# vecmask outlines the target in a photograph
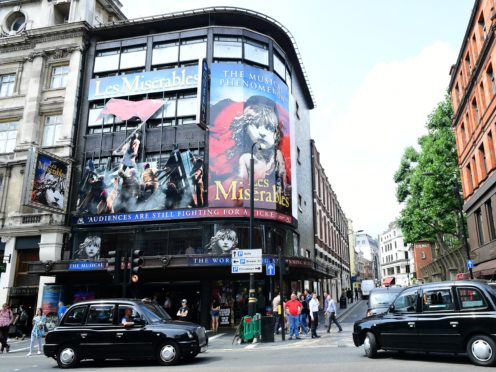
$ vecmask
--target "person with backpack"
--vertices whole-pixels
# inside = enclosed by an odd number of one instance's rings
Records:
[[[20,305],[20,306],[16,314],[16,316],[13,324],[16,326],[16,337],[17,339],[22,338],[22,340],[24,340],[26,336],[29,317],[24,305]]]

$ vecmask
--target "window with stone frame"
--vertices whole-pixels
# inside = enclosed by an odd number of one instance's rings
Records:
[[[65,88],[67,84],[68,77],[69,71],[69,65],[61,65],[57,66],[53,66],[51,69],[50,78],[50,88],[53,89],[58,89]]]
[[[11,121],[9,122],[0,122],[0,153],[8,153],[13,152],[16,144],[16,140],[18,123],[17,121]]]
[[[44,147],[51,146],[55,145],[63,125],[63,116],[59,114],[60,115],[50,115],[45,117],[42,145]]]
[[[15,82],[16,78],[16,74],[2,74],[4,75],[0,75],[0,97],[5,97],[12,96],[14,92]]]

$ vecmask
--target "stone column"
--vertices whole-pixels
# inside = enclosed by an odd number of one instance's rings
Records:
[[[26,150],[34,142],[38,143],[39,137],[40,118],[39,107],[39,101],[41,94],[41,88],[42,82],[41,78],[44,58],[44,53],[36,52],[31,54],[26,63],[31,62],[31,69],[25,69],[24,72],[29,74],[28,82],[26,90],[26,95],[23,116],[19,126],[18,133],[17,150]]]
[[[2,236],[2,242],[6,243],[5,248],[3,259],[7,260],[10,253],[11,257],[11,262],[6,264],[6,272],[1,274],[0,275],[0,304],[6,303],[8,299],[8,294],[9,288],[13,287],[14,282],[15,272],[17,257],[17,252],[15,249],[15,237],[6,236]]]
[[[39,255],[40,261],[57,261],[61,259],[62,248],[64,235],[63,232],[42,232],[41,239],[39,245]]]

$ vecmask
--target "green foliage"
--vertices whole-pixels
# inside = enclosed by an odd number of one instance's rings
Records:
[[[426,125],[428,134],[417,139],[421,150],[417,151],[412,147],[407,148],[400,162],[400,166],[394,176],[394,180],[397,185],[396,198],[404,207],[397,222],[401,228],[406,242],[411,243],[422,240],[436,241],[443,251],[446,247],[446,242],[452,242],[456,243],[460,235],[458,227],[458,203],[454,188],[455,183],[460,181],[454,132],[452,126],[453,110],[450,99],[447,94],[444,99],[429,116]]]

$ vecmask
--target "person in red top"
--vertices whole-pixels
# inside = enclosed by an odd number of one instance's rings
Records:
[[[297,296],[293,293],[291,296],[291,300],[286,302],[284,306],[285,311],[288,315],[290,327],[289,330],[289,340],[292,340],[294,334],[296,339],[300,339],[299,334],[298,325],[299,327],[299,315],[301,314],[302,306],[301,302],[297,300]]]

